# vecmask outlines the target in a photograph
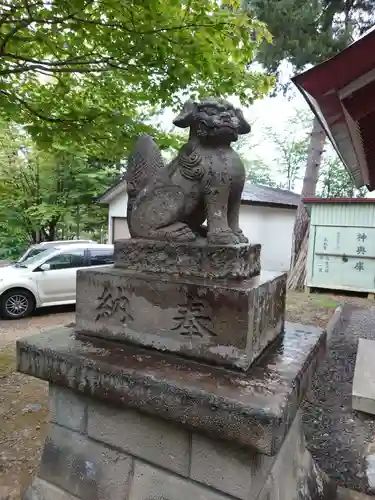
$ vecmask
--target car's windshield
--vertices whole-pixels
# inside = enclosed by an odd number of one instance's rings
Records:
[[[30,259],[29,258],[39,254],[45,250],[46,249],[40,248],[37,248],[29,250],[16,262],[20,263],[24,262],[26,259]]]
[[[38,251],[38,253],[32,256],[21,262],[16,263],[14,267],[23,267],[23,268],[35,266],[37,264],[42,260],[46,258],[50,255],[56,252],[57,248],[53,247],[44,250]]]

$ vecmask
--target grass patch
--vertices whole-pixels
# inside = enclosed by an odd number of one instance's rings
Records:
[[[287,295],[286,314],[287,320],[292,322],[301,323],[307,325],[315,325],[324,328],[327,324],[337,306],[340,302],[340,298],[323,294],[309,294],[301,292],[288,291]]]
[[[320,307],[327,309],[336,309],[337,306],[339,301],[323,295],[321,296],[311,297],[312,302],[317,304]]]

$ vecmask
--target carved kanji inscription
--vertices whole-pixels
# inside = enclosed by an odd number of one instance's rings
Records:
[[[194,337],[201,337],[208,336],[213,337],[217,335],[207,326],[211,321],[211,317],[204,312],[206,308],[204,303],[198,299],[188,294],[185,303],[178,305],[178,314],[173,318],[175,325],[170,329],[178,332],[181,336],[193,338]]]
[[[125,288],[120,286],[113,287],[108,283],[106,283],[103,288],[103,293],[97,298],[98,304],[96,307],[97,314],[95,320],[96,321],[102,318],[110,317],[119,312],[121,313],[120,321],[123,323],[127,323],[134,319],[130,312],[129,299],[126,294]]]

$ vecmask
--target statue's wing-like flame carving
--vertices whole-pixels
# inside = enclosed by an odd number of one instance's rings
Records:
[[[137,196],[146,185],[149,180],[156,174],[159,169],[165,166],[160,150],[150,135],[142,135],[137,141],[128,159],[128,164],[125,178],[127,182],[128,202],[128,223],[130,222],[132,207]]]

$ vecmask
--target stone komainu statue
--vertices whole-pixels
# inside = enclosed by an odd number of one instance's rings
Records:
[[[190,128],[189,140],[180,150],[177,156],[168,165],[164,164],[160,151],[150,136],[144,135],[139,138],[128,160],[127,180],[128,192],[128,221],[130,233],[133,238],[176,241],[180,242],[193,241],[199,236],[207,237],[208,244],[230,244],[247,243],[247,239],[243,234],[239,226],[239,214],[242,192],[245,180],[245,170],[239,155],[231,148],[231,143],[237,140],[240,134],[250,133],[250,126],[239,109],[235,109],[228,101],[219,99],[207,99],[197,103],[188,100],[173,123],[180,128]],[[202,225],[207,221],[207,227]]]

